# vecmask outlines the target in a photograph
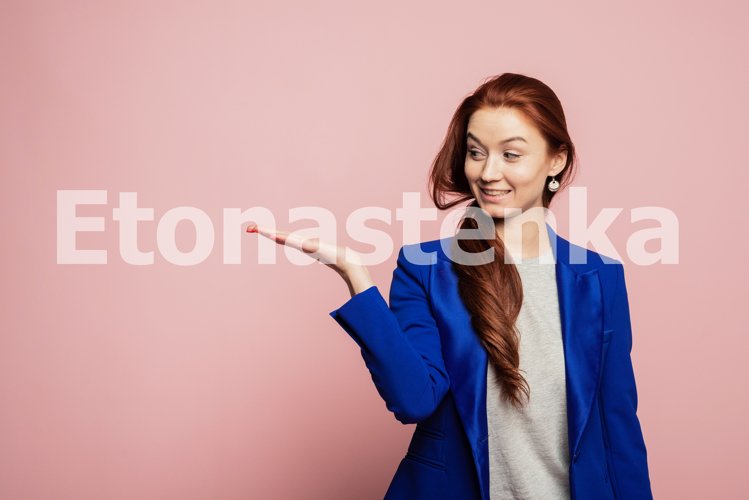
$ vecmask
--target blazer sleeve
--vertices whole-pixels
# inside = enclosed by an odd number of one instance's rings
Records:
[[[623,265],[617,262],[616,289],[611,311],[613,334],[611,339],[602,383],[603,390],[601,395],[605,421],[609,437],[609,455],[612,468],[611,475],[618,498],[637,500],[653,498],[648,470],[647,453],[637,411],[638,402],[635,378],[631,361],[632,335],[630,312]]]
[[[360,348],[362,357],[375,385],[387,408],[403,424],[416,423],[428,418],[436,409],[449,388],[449,380],[442,357],[439,333],[426,292],[424,276],[430,266],[410,263],[404,256],[404,247],[400,248],[390,290],[389,307],[376,285],[358,293],[329,314],[353,339]]]

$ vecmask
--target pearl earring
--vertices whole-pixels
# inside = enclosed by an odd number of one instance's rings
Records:
[[[558,190],[560,186],[559,182],[555,179],[555,176],[553,176],[551,181],[549,182],[548,187],[549,191],[554,192]]]

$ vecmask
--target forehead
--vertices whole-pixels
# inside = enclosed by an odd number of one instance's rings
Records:
[[[507,138],[515,136],[522,136],[531,144],[537,143],[542,140],[540,133],[530,120],[520,111],[508,108],[480,108],[472,114],[468,122],[467,131],[478,137],[481,142],[488,146],[492,146]]]

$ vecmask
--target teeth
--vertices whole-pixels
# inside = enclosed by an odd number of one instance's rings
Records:
[[[501,191],[494,191],[482,190],[485,192],[490,195],[501,195],[506,194],[510,192],[509,190]]]

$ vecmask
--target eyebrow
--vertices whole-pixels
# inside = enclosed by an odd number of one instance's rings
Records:
[[[526,143],[528,143],[526,139],[520,136],[515,136],[510,138],[503,140],[499,142],[500,145],[508,143],[514,141],[522,141]],[[483,147],[485,147],[477,137],[470,132],[467,132],[466,137],[467,139],[470,138],[474,140],[480,145]]]

